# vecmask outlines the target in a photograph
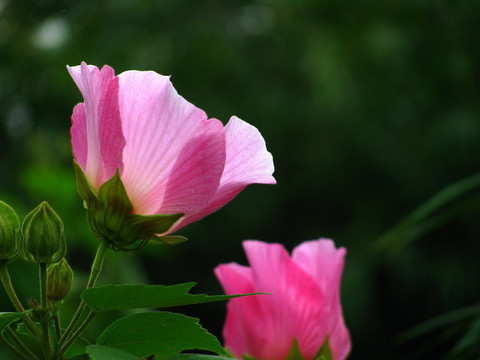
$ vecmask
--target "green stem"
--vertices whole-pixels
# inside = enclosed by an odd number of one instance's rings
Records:
[[[32,360],[28,356],[24,354],[20,351],[7,340],[3,334],[0,334],[0,341],[13,353],[25,360]]]
[[[54,321],[55,328],[57,340],[57,343],[60,340],[61,336],[61,328],[60,319],[58,314],[56,314],[53,319]]]
[[[90,275],[87,284],[86,289],[93,287],[95,284],[99,274],[102,268],[105,257],[106,251],[108,248],[108,244],[106,240],[100,240],[94,260],[92,264]],[[59,341],[59,347],[61,348],[68,339],[74,328],[78,322],[82,314],[85,309],[86,305],[82,299],[79,306],[70,323]]]
[[[47,264],[45,263],[41,263],[39,264],[40,270],[39,274],[40,282],[41,303],[41,308],[45,310],[48,309],[47,294]]]
[[[88,315],[84,321],[77,330],[65,344],[58,351],[56,355],[58,360],[61,357],[81,334],[90,322],[92,321],[96,314],[96,312],[91,311]]]
[[[23,313],[22,316],[25,323],[29,329],[35,336],[40,337],[40,333],[39,330],[35,324],[31,319],[25,312],[24,308],[17,296],[15,291],[12,285],[10,276],[8,271],[6,262],[0,262],[0,279],[5,289],[7,294],[15,308],[18,312]]]
[[[39,270],[40,285],[40,289],[41,309],[42,313],[41,317],[42,337],[42,345],[44,353],[46,359],[49,359],[52,351],[52,348],[50,340],[50,331],[49,308],[49,304],[47,300],[47,263],[39,263],[40,272]]]
[[[30,351],[25,345],[18,337],[14,331],[9,327],[8,326],[4,329],[17,345],[19,348],[28,359],[39,360],[37,356]]]

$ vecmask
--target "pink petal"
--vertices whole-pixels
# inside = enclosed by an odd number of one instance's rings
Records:
[[[151,72],[128,71],[119,75],[120,86],[119,101],[124,133],[127,143],[123,152],[124,168],[122,179],[130,199],[134,205],[134,212],[141,214],[172,213],[183,212],[188,214],[197,212],[209,203],[218,186],[225,162],[225,135],[221,122],[214,119],[208,120],[205,113],[178,95],[168,77]]]
[[[196,213],[185,217],[180,222],[176,224],[172,231],[198,220],[215,211],[230,201],[242,190],[248,185],[255,183],[270,184],[275,184],[276,181],[272,175],[274,171],[273,159],[271,154],[267,151],[265,142],[259,131],[253,126],[245,122],[237,117],[233,116],[225,127],[226,141],[226,158],[225,165],[218,189],[208,205]]]
[[[347,251],[343,248],[336,249],[333,241],[328,239],[320,239],[315,241],[306,241],[294,248],[292,255],[292,259],[308,273],[313,277],[327,296],[331,297],[335,294],[339,293],[340,282],[344,264],[344,258]]]
[[[120,115],[118,105],[118,80],[115,76],[112,68],[105,66],[100,70],[96,67],[84,64],[74,67],[66,67],[82,94],[85,102],[76,106],[72,118],[73,124],[71,130],[74,157],[85,172],[88,178],[96,190],[107,180],[112,177],[118,168],[121,172],[123,167],[122,158],[122,150],[125,145],[125,140],[123,136]]]
[[[87,139],[87,131],[86,118],[85,103],[78,103],[74,108],[72,116],[72,125],[71,129],[72,145],[73,152],[75,161],[79,164],[85,172],[87,165],[88,148]]]
[[[343,359],[348,355],[351,347],[349,334],[344,322],[340,302],[340,282],[344,264],[344,258],[347,251],[343,248],[336,249],[333,241],[326,239],[320,239],[316,241],[308,241],[301,244],[293,250],[292,259],[307,272],[311,275],[320,286],[325,295],[330,308],[330,317],[328,327],[328,331],[330,335],[330,344],[334,360]]]
[[[267,360],[286,359],[294,338],[298,340],[302,354],[307,359],[312,359],[320,347],[327,333],[326,323],[328,307],[321,289],[311,276],[294,262],[290,258],[283,246],[279,244],[268,244],[257,241],[244,241],[244,246],[247,256],[252,268],[252,276],[256,291],[272,292],[272,297],[264,300],[270,304],[265,307],[265,312],[262,319],[256,321],[264,321],[271,325],[267,332],[267,338],[256,357]]]
[[[233,299],[228,302],[227,309],[227,316],[223,332],[225,346],[231,350],[239,360],[244,353],[253,356],[256,354],[256,350],[262,347],[265,340],[266,333],[265,328],[266,323],[257,319],[261,319],[264,311],[263,297],[271,295],[258,295]],[[256,291],[251,278],[251,269],[234,263],[218,265],[215,269],[215,273],[223,287],[226,294],[239,294],[252,293]]]

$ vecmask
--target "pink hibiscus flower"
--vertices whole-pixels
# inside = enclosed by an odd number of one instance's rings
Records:
[[[259,131],[234,115],[225,127],[218,119],[209,119],[204,111],[194,106],[178,94],[167,76],[163,76],[151,71],[127,71],[115,77],[112,67],[105,66],[100,70],[96,67],[83,63],[79,66],[67,68],[82,94],[85,102],[77,104],[73,111],[71,132],[74,157],[89,183],[91,194],[81,193],[88,206],[93,212],[110,211],[108,217],[121,212],[119,218],[99,224],[101,216],[89,212],[90,225],[100,237],[116,237],[115,246],[133,242],[132,239],[122,239],[137,231],[147,237],[167,235],[215,211],[226,204],[246,186],[253,183],[275,184],[273,160]],[[112,179],[117,172],[127,196],[130,203],[127,210],[115,208],[117,201],[111,197],[112,190],[104,190],[105,195],[100,195],[102,186]],[[160,214],[176,214],[166,226],[153,226],[151,220]],[[119,235],[114,223],[131,224],[130,228]],[[146,225],[146,215],[150,222]]]
[[[244,241],[243,245],[251,267],[242,266],[234,263],[220,265],[215,269],[215,273],[227,294],[266,292],[272,295],[257,295],[231,299],[228,304],[226,321],[223,332],[225,344],[239,360],[245,354],[260,360],[283,360],[287,359],[295,339],[304,360],[312,360],[318,353],[327,337],[333,360],[342,360],[346,358],[351,348],[349,332],[345,326],[342,314],[339,291],[346,250],[342,248],[337,250],[332,240],[321,239],[302,243],[294,249],[291,258],[282,244],[269,244],[258,241]]]

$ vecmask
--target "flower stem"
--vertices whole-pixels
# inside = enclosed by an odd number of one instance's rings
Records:
[[[106,251],[108,248],[108,244],[106,240],[100,240],[94,260],[92,264],[90,275],[87,284],[86,289],[93,287],[95,284],[99,274],[102,268],[105,257]],[[86,306],[85,302],[82,299],[79,306],[70,323],[58,343],[59,348],[62,348],[65,343],[68,339],[74,328],[78,322]],[[72,337],[74,339],[80,335],[77,331]],[[82,327],[78,329],[83,331]]]
[[[56,355],[58,360],[61,357],[81,334],[87,326],[95,316],[96,312],[91,311],[88,315],[84,321],[77,330],[71,337],[58,351]]]
[[[48,308],[47,295],[47,273],[46,268],[47,270],[47,264],[45,263],[41,263],[39,264],[40,272],[39,270],[40,285],[41,303],[41,307],[42,309],[46,309]]]
[[[9,327],[8,326],[4,329],[17,345],[21,351],[24,357],[25,357],[30,360],[30,359],[35,360],[39,360],[37,356],[30,351],[25,345],[18,337],[14,331]],[[9,344],[12,346],[14,345]]]
[[[32,360],[29,357],[21,352],[7,340],[3,334],[0,334],[0,341],[13,353],[25,360]]]
[[[55,329],[56,333],[57,341],[59,341],[61,337],[61,328],[60,319],[58,314],[56,314],[53,319],[54,321]]]
[[[5,289],[7,294],[18,313],[19,312],[23,313],[22,317],[25,323],[29,329],[35,336],[39,337],[40,335],[39,331],[36,325],[26,313],[24,308],[17,296],[15,291],[12,285],[10,276],[8,271],[6,262],[0,262],[0,279]]]
[[[42,313],[41,317],[42,337],[42,345],[44,353],[46,358],[49,359],[51,354],[52,350],[50,339],[50,329],[49,308],[49,304],[47,300],[47,263],[40,263],[39,266],[40,269],[39,274],[40,281],[41,309]]]

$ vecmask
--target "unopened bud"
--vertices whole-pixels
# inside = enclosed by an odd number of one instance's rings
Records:
[[[0,261],[13,261],[17,256],[17,243],[18,237],[19,221],[17,216],[14,210],[7,204],[1,201],[0,202]]]
[[[55,212],[47,202],[43,202],[26,216],[20,228],[19,255],[26,261],[32,263],[54,263],[63,258],[66,252],[66,244],[63,223],[61,219]]]
[[[73,272],[71,268],[64,257],[59,262],[50,265],[47,270],[47,297],[53,302],[64,299],[70,291],[72,285],[73,279]]]

